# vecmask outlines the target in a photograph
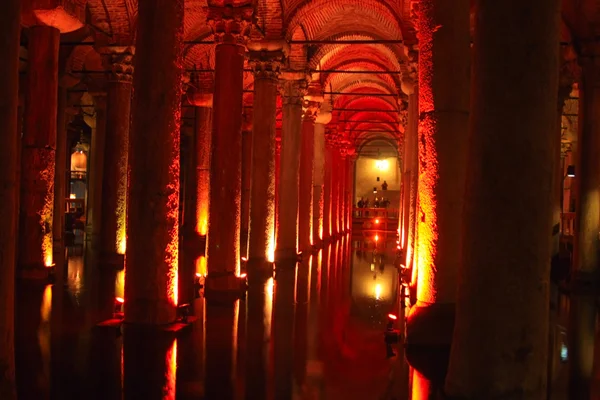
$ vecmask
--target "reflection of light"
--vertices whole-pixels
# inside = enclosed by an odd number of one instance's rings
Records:
[[[568,348],[566,344],[562,342],[561,347],[560,354],[560,358],[562,362],[567,362],[568,360]]]
[[[270,229],[267,252],[267,260],[270,262],[274,262],[275,244],[275,238],[274,229]]]
[[[370,269],[372,273],[375,269],[375,264],[373,263],[371,263]]]
[[[241,257],[241,259],[244,263],[245,262],[247,261],[247,257]]]
[[[170,349],[167,351],[166,358],[166,379],[165,386],[163,389],[163,400],[175,400],[176,396],[176,381],[177,359],[177,339],[174,339]]]
[[[117,253],[120,254],[124,255],[126,251],[126,236],[124,232],[123,231],[123,235],[119,238],[118,239],[117,249]]]
[[[42,321],[47,322],[50,320],[51,313],[52,307],[52,285],[47,285],[44,290],[41,306],[40,313]]]
[[[389,168],[389,164],[388,160],[376,160],[376,168],[382,171],[384,171],[388,169]]]
[[[70,199],[76,199],[76,194],[70,194]]]
[[[375,296],[376,300],[380,300],[381,296],[382,289],[381,284],[376,284],[375,287]]]
[[[411,400],[428,400],[432,393],[432,389],[430,386],[430,381],[415,370],[411,368],[412,374],[412,387]]]
[[[375,222],[375,224],[379,224],[380,223],[379,219],[376,219]]]
[[[268,343],[270,335],[271,329],[272,315],[273,301],[274,285],[274,281],[273,276],[267,280],[265,289],[267,295],[265,300],[264,309],[264,316],[263,316],[265,324],[264,337],[265,343]]]
[[[376,233],[375,237],[375,241],[378,241],[379,239],[378,235]]]
[[[237,366],[237,356],[238,350],[237,352],[238,346],[237,347],[238,339],[238,327],[239,319],[240,303],[239,299],[235,301],[234,310],[233,326],[232,335],[232,344],[233,354],[232,358],[234,371]]]

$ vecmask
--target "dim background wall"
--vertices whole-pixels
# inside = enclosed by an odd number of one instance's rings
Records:
[[[379,198],[384,197],[390,200],[390,207],[394,208],[399,204],[400,182],[400,176],[399,165],[397,157],[384,157],[380,159],[388,161],[388,168],[384,170],[378,169],[376,165],[378,158],[359,156],[356,162],[355,179],[355,205],[361,197],[369,199],[371,206],[375,197]],[[381,191],[381,185],[385,180],[389,186],[387,192]],[[373,194],[373,188],[377,186],[378,194]],[[381,180],[377,183],[377,177]]]

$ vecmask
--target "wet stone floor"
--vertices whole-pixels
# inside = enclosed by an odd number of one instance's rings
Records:
[[[250,285],[246,297],[231,303],[210,302],[200,297],[192,304],[196,321],[178,332],[157,331],[126,326],[119,328],[96,326],[105,304],[111,307],[122,288],[123,277],[106,271],[94,272],[81,252],[69,255],[67,268],[53,285],[22,283],[17,286],[16,341],[17,382],[19,399],[144,399],[254,399],[259,400],[320,399],[407,399],[406,367],[401,354],[388,359],[383,337],[389,313],[397,313],[398,274],[395,265],[395,242],[346,236],[293,267],[276,269],[276,278]]]

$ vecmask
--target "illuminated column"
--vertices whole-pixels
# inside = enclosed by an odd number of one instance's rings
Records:
[[[16,399],[15,367],[14,352],[14,323],[15,273],[17,225],[17,215],[18,183],[17,179],[18,147],[20,134],[18,130],[19,76],[18,69],[19,61],[20,11],[20,0],[9,0],[4,2],[0,18],[0,36],[4,42],[0,49],[0,107],[0,218],[3,222],[3,227],[0,231],[0,246],[3,250],[3,255],[0,264],[0,301],[3,306],[3,310],[0,314],[0,337],[4,338],[0,343],[0,363],[3,367],[3,375],[0,379],[0,391],[9,399]]]
[[[405,189],[403,201],[403,226],[401,230],[403,234],[403,244],[405,252],[405,265],[409,268],[413,268],[415,259],[415,237],[416,217],[417,211],[416,207],[418,176],[418,89],[414,83],[410,86],[403,84],[403,88],[409,92],[408,97],[408,122],[405,130],[404,153],[404,185]]]
[[[466,155],[469,103],[469,79],[470,49],[469,26],[469,0],[458,0],[452,3],[442,0],[425,0],[419,3],[418,25],[419,43],[419,166],[419,180],[418,267],[417,303],[411,310],[407,323],[407,358],[413,367],[420,368],[421,356],[441,367],[445,365],[447,358],[438,360],[421,350],[429,346],[449,347],[452,335],[458,268],[460,262],[463,193],[466,167]],[[442,350],[437,354],[442,357]]]
[[[129,146],[129,204],[127,224],[128,238],[126,253],[127,264],[125,286],[125,323],[158,325],[172,323],[176,318],[179,229],[179,168],[183,21],[183,0],[164,2],[160,0],[147,0],[139,4],[135,63],[133,115]]]
[[[323,200],[323,239],[327,240],[331,239],[332,221],[331,222],[332,215],[331,211],[332,191],[332,161],[330,144],[326,136],[324,148],[324,169]]]
[[[23,277],[47,277],[45,268],[53,265],[53,248],[52,236],[56,139],[57,129],[58,70],[59,30],[49,26],[35,26],[30,28],[28,39],[28,69],[24,128],[22,142],[19,247],[19,268]]]
[[[210,7],[208,18],[215,34],[216,45],[215,54],[215,82],[211,152],[210,190],[210,200],[207,247],[208,274],[206,284],[207,294],[214,291],[227,291],[237,287],[236,275],[239,271],[240,263],[240,227],[241,197],[242,112],[243,72],[246,34],[252,15],[252,6],[239,7]]]
[[[338,170],[339,176],[339,214],[340,226],[339,230],[341,234],[346,232],[346,222],[347,216],[346,212],[347,206],[347,168],[346,149],[341,146],[340,151]]]
[[[102,191],[102,218],[100,242],[101,266],[109,266],[120,269],[124,267],[124,257],[126,246],[127,189],[130,116],[133,70],[133,49],[129,47],[100,48],[103,55],[106,66],[110,71],[107,87],[106,122],[105,147],[103,160]]]
[[[276,143],[275,139],[277,88],[279,72],[284,55],[283,51],[260,51],[269,45],[253,44],[250,55],[250,61],[254,74],[254,109],[252,148],[252,176],[250,206],[250,222],[248,248],[248,271],[251,275],[255,267],[257,271],[262,270],[270,271],[272,267],[266,263],[274,259],[275,235],[275,215]]]
[[[577,152],[575,186],[576,211],[573,270],[571,277],[571,293],[569,313],[569,398],[596,398],[591,381],[597,379],[593,374],[594,365],[597,361],[594,356],[594,339],[597,323],[597,279],[600,248],[599,233],[600,204],[598,200],[598,190],[600,183],[600,124],[596,118],[600,101],[600,47],[590,46],[584,48],[579,60],[582,67],[580,94],[579,129],[577,141]]]
[[[299,185],[298,196],[299,194],[298,217],[298,238],[299,250],[308,255],[312,250],[312,226],[313,212],[312,208],[313,192],[314,152],[314,144],[315,122],[319,107],[323,99],[319,97],[307,95],[303,105],[303,117],[301,139]]]
[[[354,148],[347,148],[347,177],[346,181],[347,189],[347,198],[348,206],[346,211],[347,213],[347,229],[349,232],[352,228],[353,207],[355,203],[354,188],[354,178],[355,164],[357,157]]]
[[[340,232],[339,227],[339,215],[340,217],[339,208],[339,155],[338,151],[337,144],[332,140],[330,148],[331,154],[331,163],[332,167],[331,172],[331,221],[332,227],[331,231],[333,236],[337,236]]]
[[[507,398],[546,399],[548,336],[549,276],[553,192],[552,167],[558,142],[555,133],[558,84],[559,0],[537,0],[526,2],[513,0],[501,2],[476,2],[474,13],[477,17],[474,36],[472,93],[469,150],[470,169],[465,189],[464,234],[452,351],[444,393],[451,398]],[[599,179],[598,138],[593,138],[593,180],[594,203],[586,214],[584,206],[578,210],[593,223],[593,243],[598,241],[598,214],[597,194]],[[515,17],[536,14],[525,24],[507,24]],[[420,94],[424,92],[423,82],[425,77],[420,75]],[[456,78],[456,69],[446,77]],[[500,149],[510,148],[510,156]],[[467,12],[463,22],[468,26]],[[448,6],[444,14],[454,8]],[[513,196],[513,192],[527,195]]]
[[[315,120],[314,133],[314,163],[313,186],[313,196],[312,203],[313,215],[312,236],[314,245],[320,247],[323,239],[328,235],[325,234],[324,217],[324,188],[326,160],[325,147],[325,127],[331,120],[331,107],[329,103],[323,103]]]
[[[299,202],[299,177],[303,97],[306,91],[307,83],[303,76],[295,76],[291,73],[283,73],[283,79],[281,83],[281,94],[283,107],[282,144],[280,160],[279,206],[277,210],[278,220],[277,243],[275,257],[277,261],[297,259],[298,210]]]
[[[279,203],[279,193],[280,171],[281,147],[281,136],[276,136],[275,140],[276,142],[275,168],[275,206],[274,210],[275,214],[275,238],[277,238],[277,234],[279,227],[278,213]]]
[[[249,212],[250,210],[250,198],[252,175],[252,168],[251,164],[252,152],[252,122],[244,122],[242,129],[242,146],[241,169],[241,209],[240,213],[241,217],[240,226],[240,250],[243,257],[247,257],[248,253]]]
[[[210,171],[211,153],[212,131],[212,109],[213,95],[205,95],[204,101],[194,103],[195,107],[195,139],[195,144],[197,172],[197,182],[196,188],[197,202],[195,221],[196,233],[201,237],[206,237],[208,230],[208,218],[210,198]]]

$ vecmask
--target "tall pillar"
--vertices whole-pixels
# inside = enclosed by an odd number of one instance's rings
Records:
[[[0,262],[0,301],[3,305],[0,314],[0,345],[0,366],[4,372],[0,377],[0,398],[11,400],[16,399],[14,350],[14,300],[15,294],[14,281],[15,273],[17,225],[17,192],[18,184],[17,177],[18,147],[19,137],[17,117],[19,83],[18,64],[19,66],[20,0],[9,0],[3,4],[3,11],[0,15],[0,35],[3,39],[3,44],[0,48],[0,86],[0,200],[0,218],[3,222],[3,227],[0,231],[0,246],[3,250],[3,256]]]
[[[200,105],[196,104],[195,112],[196,126],[196,139],[195,144],[197,168],[197,182],[196,191],[197,195],[196,220],[196,232],[201,237],[206,237],[208,230],[208,218],[210,199],[210,173],[211,153],[212,131],[212,105],[213,99],[211,94],[204,105]]]
[[[206,290],[228,290],[235,287],[235,277],[240,267],[240,227],[241,197],[242,117],[243,71],[245,49],[244,45],[248,24],[252,17],[252,6],[242,6],[240,7],[210,7],[208,19],[213,27],[217,44],[215,51],[215,85],[213,109],[213,121],[211,151],[210,192],[210,201],[207,246],[208,275],[206,285]]]
[[[404,215],[402,229],[404,242],[403,243],[405,254],[405,264],[407,268],[413,268],[415,259],[415,236],[417,206],[416,202],[417,196],[418,172],[418,89],[414,83],[409,87],[408,102],[408,123],[405,131],[404,154],[404,173],[403,177],[405,190],[404,194],[402,214]]]
[[[53,233],[53,260],[61,270],[65,264],[65,243],[64,239],[65,225],[65,194],[68,180],[66,167],[67,165],[67,126],[68,124],[66,116],[67,112],[67,89],[61,86],[58,90],[57,117],[57,130],[54,187]]]
[[[469,101],[470,44],[469,27],[469,0],[458,0],[451,3],[444,0],[425,0],[420,3],[418,19],[419,45],[419,166],[419,186],[418,261],[417,304],[412,308],[407,321],[407,358],[413,367],[421,371],[423,361],[444,367],[448,359],[443,351],[438,352],[440,359],[427,355],[425,349],[434,346],[447,351],[452,337],[458,268],[460,262],[463,192],[466,169],[466,155]]]
[[[268,263],[273,261],[275,242],[275,198],[276,188],[275,183],[276,143],[275,139],[277,88],[279,72],[284,55],[283,51],[261,51],[265,45],[259,44],[253,46],[250,55],[250,60],[254,73],[254,109],[252,147],[252,168],[250,208],[250,219],[248,249],[248,273],[252,274],[260,271],[271,271],[271,267]]]
[[[52,234],[54,191],[55,157],[57,126],[58,58],[60,33],[58,29],[48,26],[34,26],[30,28],[28,48],[28,69],[22,156],[21,181],[19,245],[19,264],[22,276],[39,277],[46,276],[45,268],[53,265]]]
[[[102,183],[102,221],[100,241],[101,265],[119,268],[124,268],[124,255],[126,250],[127,190],[128,163],[130,125],[130,117],[133,71],[133,49],[128,47],[118,48],[102,48],[100,52],[104,55],[106,66],[110,71],[107,88],[106,128]]]
[[[580,91],[579,128],[577,144],[576,177],[576,212],[573,269],[571,279],[571,291],[568,334],[569,338],[569,390],[570,398],[593,398],[591,388],[594,357],[594,340],[597,316],[597,278],[600,249],[599,234],[600,204],[598,200],[598,188],[600,184],[600,127],[596,116],[600,107],[600,79],[598,79],[600,68],[600,47],[583,48],[584,52],[580,59],[582,70]]]
[[[282,142],[280,161],[279,206],[277,210],[278,222],[277,243],[275,257],[277,261],[296,259],[298,249],[297,245],[299,194],[299,179],[302,115],[302,104],[307,85],[304,75],[295,77],[293,73],[283,73],[283,77],[281,94],[283,107]]]
[[[279,221],[278,217],[279,213],[278,208],[279,210],[279,187],[280,179],[281,141],[281,136],[276,136],[275,141],[276,141],[275,168],[275,206],[274,210],[275,214],[275,243],[277,243],[277,239],[279,228]]]
[[[476,2],[475,11],[476,19],[469,152],[470,172],[465,186],[464,236],[453,342],[445,392],[450,398],[479,399],[521,398],[526,399],[546,399],[548,338],[549,266],[551,251],[553,187],[552,165],[555,161],[556,106],[558,87],[559,0],[537,0],[526,2],[511,0],[500,2]],[[588,217],[595,216],[595,241],[597,241],[598,205],[593,204],[594,214],[582,214]],[[535,15],[525,23],[513,24],[515,16]],[[598,176],[599,159],[595,157],[594,174]],[[509,154],[499,149],[510,149]]]
[[[357,157],[354,148],[347,148],[347,177],[346,182],[347,188],[347,196],[348,206],[346,211],[347,213],[347,230],[351,232],[352,226],[353,210],[355,202],[354,186],[355,176],[355,165]]]
[[[299,185],[298,193],[299,197],[298,214],[298,238],[299,250],[304,253],[309,254],[312,250],[312,218],[313,182],[314,160],[314,143],[315,121],[322,98],[317,98],[313,96],[306,96],[303,106],[303,116],[301,138]]]
[[[323,103],[315,120],[314,133],[314,163],[313,186],[313,197],[312,201],[313,217],[312,234],[314,246],[321,247],[322,241],[326,236],[324,226],[324,189],[326,161],[325,146],[325,127],[331,120],[331,106],[327,103]]]
[[[332,197],[332,169],[333,169],[330,145],[326,138],[324,149],[324,174],[323,197],[323,239],[331,240],[332,228],[332,220],[331,222],[332,215],[331,211]]]
[[[347,217],[346,213],[347,205],[347,161],[346,156],[347,156],[345,147],[340,147],[339,166],[339,197],[340,229],[340,233],[346,233],[346,221]]]
[[[245,122],[242,131],[241,182],[241,209],[240,213],[241,217],[240,226],[240,249],[242,256],[247,258],[248,254],[248,242],[249,222],[250,200],[251,191],[252,169],[251,163],[252,155],[252,124]]]
[[[339,155],[337,145],[333,140],[330,147],[332,171],[331,169],[331,212],[332,236],[336,236],[340,233],[339,226],[339,215],[340,217],[339,208]]]
[[[183,41],[183,0],[164,2],[160,0],[147,0],[139,4],[135,63],[133,115],[129,144],[129,181],[128,240],[126,252],[127,264],[125,290],[125,323],[160,325],[173,322],[176,316],[177,294],[179,224],[179,170],[182,56]]]

